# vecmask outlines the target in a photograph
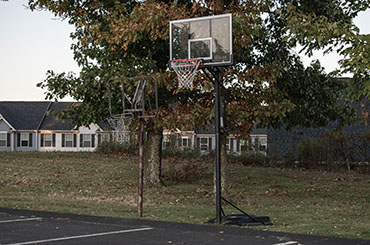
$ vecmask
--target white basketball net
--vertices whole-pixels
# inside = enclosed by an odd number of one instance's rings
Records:
[[[130,122],[129,117],[126,117],[121,114],[122,115],[114,115],[110,118],[107,119],[109,124],[114,128],[114,140],[117,142],[122,143],[126,143],[127,141],[128,134],[129,130],[129,126]]]
[[[171,63],[171,67],[173,68],[176,73],[178,77],[178,86],[179,88],[188,89],[192,89],[193,87],[193,81],[196,74],[201,61],[200,59],[185,59],[181,60],[172,60]]]

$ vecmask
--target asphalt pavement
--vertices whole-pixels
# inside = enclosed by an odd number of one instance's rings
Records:
[[[184,223],[164,222],[139,219],[128,219],[105,217],[78,215],[56,213],[25,210],[20,210],[0,208],[0,244],[16,244],[20,245],[31,244],[145,244],[245,244],[278,245],[318,244],[333,245],[341,245],[370,244],[370,240],[361,240],[337,238],[263,231],[240,227],[216,225],[197,225]]]

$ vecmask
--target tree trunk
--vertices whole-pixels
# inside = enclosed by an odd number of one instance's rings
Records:
[[[161,178],[161,172],[162,164],[161,166],[162,154],[162,142],[163,134],[162,130],[157,129],[153,129],[148,131],[144,149],[144,158],[145,172],[144,176],[145,180],[144,180],[147,185],[156,185],[162,183]]]

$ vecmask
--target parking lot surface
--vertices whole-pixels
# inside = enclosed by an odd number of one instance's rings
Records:
[[[287,245],[310,244],[341,245],[370,244],[369,240],[360,240],[344,239],[329,237],[323,237],[284,233],[261,231],[245,228],[227,226],[211,225],[199,225],[180,223],[153,221],[138,219],[127,219],[104,217],[63,214],[55,213],[24,210],[17,210],[0,208],[0,244],[108,244],[250,244]]]

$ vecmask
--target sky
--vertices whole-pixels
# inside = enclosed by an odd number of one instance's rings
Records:
[[[9,1],[0,1],[0,101],[44,101],[46,91],[36,86],[36,84],[45,80],[47,70],[52,70],[58,73],[71,71],[77,73],[81,70],[73,59],[73,53],[70,48],[72,41],[69,34],[75,29],[68,22],[57,19],[50,13],[45,11],[31,11],[26,8],[27,0],[11,0]],[[330,72],[339,67],[337,61],[341,58],[335,53],[323,56],[321,52],[316,52],[312,58],[304,57],[304,62],[307,66],[314,59],[319,59],[326,72]],[[360,28],[360,32],[364,34],[370,34],[370,9],[368,11],[359,15],[355,20],[355,24]],[[61,101],[72,101],[72,98],[66,98]]]

